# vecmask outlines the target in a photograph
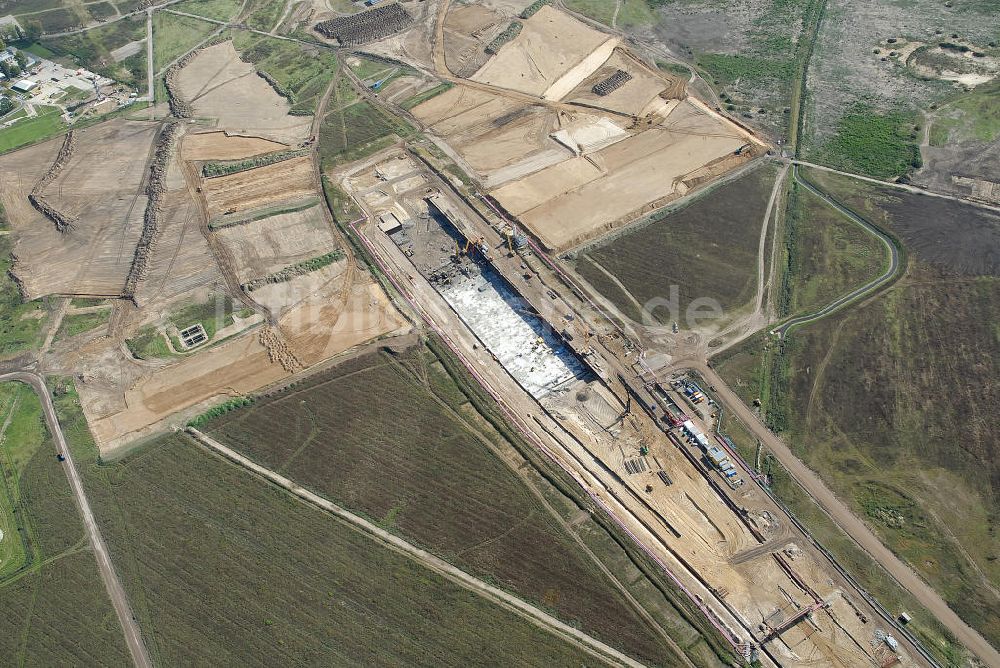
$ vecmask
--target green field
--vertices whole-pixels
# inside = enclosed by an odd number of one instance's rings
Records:
[[[203,16],[207,18],[223,21],[229,21],[237,15],[242,4],[239,0],[184,0],[184,1],[172,6],[171,9],[181,12]]]
[[[866,520],[889,546],[935,587],[957,612],[994,644],[1000,639],[1000,599],[995,592],[1000,580],[1000,539],[997,532],[1000,510],[994,491],[1000,481],[999,444],[990,423],[1000,396],[995,379],[999,376],[1000,342],[995,323],[1000,319],[1000,272],[989,242],[1000,233],[1000,218],[965,205],[887,189],[815,171],[808,176],[842,202],[904,241],[907,270],[896,283],[862,305],[796,330],[780,343],[760,336],[715,360],[715,366],[748,402],[760,401],[767,424],[784,435],[798,455]]]
[[[37,107],[38,116],[24,119],[13,125],[0,131],[0,154],[26,145],[36,143],[53,136],[65,129],[66,125],[62,119],[60,110],[56,107]]]
[[[218,330],[233,323],[232,316],[234,308],[233,299],[227,296],[220,295],[205,302],[190,304],[169,313],[164,319],[164,324],[173,326],[180,330],[196,324],[202,325],[210,342]],[[155,324],[142,327],[124,342],[134,357],[144,360],[175,357]],[[171,340],[174,350],[183,350],[179,340],[171,334]]]
[[[922,165],[918,143],[918,128],[915,115],[902,112],[878,113],[869,105],[859,104],[852,107],[839,121],[835,135],[816,150],[815,160],[829,166],[882,179],[895,179]]]
[[[657,299],[670,300],[672,285],[678,289],[678,315],[672,315],[669,308],[657,308],[650,313],[655,322],[666,324],[677,318],[680,327],[686,327],[686,311],[695,299],[704,298],[715,299],[726,312],[744,308],[756,293],[757,259],[761,226],[767,203],[777,171],[772,165],[765,165],[740,178],[708,191],[683,207],[651,215],[647,222],[631,228],[609,240],[581,251],[575,269],[629,318],[641,323],[646,305]]]
[[[184,435],[164,437],[117,464],[97,465],[87,442],[76,441],[74,447],[81,458],[89,454],[85,484],[155,662],[164,665],[283,665],[304,663],[322,665],[468,665],[488,656],[513,665],[593,665],[593,659],[557,638],[427,570],[323,512],[299,502],[294,497],[205,452]]]
[[[888,258],[886,249],[877,237],[839,212],[806,189],[793,182],[785,217],[784,274],[779,310],[779,316],[808,312],[822,307],[879,276],[887,266]]]
[[[101,581],[63,470],[42,419],[41,405],[30,387],[19,383],[0,383],[0,413],[4,426],[0,449],[0,470],[4,481],[0,488],[0,527],[5,533],[0,545],[0,602],[5,614],[0,615],[0,654],[9,665],[126,665],[129,659],[120,628]]]
[[[46,320],[46,309],[41,299],[24,303],[17,286],[10,275],[12,243],[9,236],[0,236],[0,357],[7,357],[37,347],[42,341],[44,324]]]
[[[558,493],[544,503],[497,457],[497,449],[509,451],[511,446],[469,403],[434,354],[419,347],[398,355],[383,353],[365,356],[209,421],[202,429],[262,464],[414,541],[462,568],[555,612],[567,621],[636,656],[659,665],[670,665],[672,657],[655,634],[587,558],[546,506],[559,499]],[[684,643],[697,638],[688,631]]]
[[[161,72],[172,62],[179,58],[205,40],[219,27],[214,24],[193,18],[166,13],[161,11],[154,14],[153,23],[153,50],[154,68],[156,72]]]
[[[96,312],[65,315],[61,323],[60,328],[56,336],[56,340],[60,340],[72,337],[82,333],[91,331],[106,324],[110,318],[112,308],[108,307]]]
[[[320,128],[320,154],[323,164],[350,162],[379,151],[402,138],[410,137],[416,131],[402,120],[386,114],[366,101],[362,100],[343,77],[338,83],[330,102],[330,110]]]
[[[950,102],[942,105],[936,113],[937,118],[931,127],[930,136],[930,143],[935,146],[945,146],[952,143],[967,142],[991,142],[1000,137],[1000,105],[997,101],[1000,90],[1000,81],[989,85],[980,86],[970,93],[964,94]]]
[[[255,29],[265,31],[271,31],[277,22],[281,17],[286,4],[285,0],[248,0],[247,9],[244,15],[246,16],[246,24]]]
[[[308,46],[243,31],[234,31],[233,42],[243,61],[251,63],[261,72],[265,72],[277,81],[283,94],[292,104],[291,114],[296,115],[312,115],[316,110],[319,100],[336,71],[337,59],[331,50]]]

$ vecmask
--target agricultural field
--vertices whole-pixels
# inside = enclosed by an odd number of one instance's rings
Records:
[[[162,72],[173,62],[205,40],[219,28],[215,24],[188,17],[171,14],[162,11],[154,13],[153,24],[153,55],[155,72]]]
[[[370,353],[207,421],[200,428],[254,460],[424,546],[458,566],[557,613],[566,620],[628,652],[656,664],[671,663],[668,651],[605,577],[600,574],[554,515],[552,506],[564,507],[568,500],[548,485],[541,487],[547,498],[539,498],[536,478],[529,487],[512,467],[519,458],[509,442],[477,411],[434,354],[421,346],[402,353]],[[671,606],[662,599],[658,606],[670,613]],[[685,646],[697,637],[675,628],[686,635]],[[708,648],[693,648],[698,657]]]
[[[677,320],[680,327],[686,327],[683,315],[695,299],[712,298],[727,312],[742,310],[755,295],[757,280],[757,262],[761,225],[777,171],[773,165],[766,164],[746,175],[712,189],[681,207],[660,212],[606,240],[580,250],[575,263],[575,270],[632,321],[667,324]],[[678,293],[677,314],[663,307],[647,312],[647,305],[654,300],[671,300],[671,290],[675,285]]]
[[[654,24],[658,18],[655,12],[655,7],[667,4],[662,0],[624,0],[620,3],[610,2],[603,0],[567,0],[564,5],[570,10],[584,15],[608,26],[626,29]]]
[[[31,388],[19,383],[0,383],[0,413],[3,417],[3,430],[0,436],[0,468],[4,482],[0,488],[0,559],[0,602],[5,612],[0,618],[0,654],[13,665],[125,665],[129,660],[122,633],[101,581],[61,464],[57,460],[42,418],[41,405]]]
[[[764,417],[772,428],[782,433],[795,450],[903,559],[932,584],[962,617],[993,643],[1000,641],[1000,602],[995,593],[1000,579],[996,489],[1000,476],[997,439],[990,419],[998,400],[998,344],[994,324],[1000,316],[997,253],[1000,222],[995,214],[966,205],[870,185],[816,171],[807,176],[840,201],[900,239],[908,256],[905,274],[881,294],[852,309],[793,331],[781,344],[761,336],[715,360],[715,366],[748,402],[760,401]]]
[[[919,142],[923,129],[919,113],[928,111],[934,103],[953,97],[958,91],[981,85],[1000,72],[997,63],[996,3],[974,1],[949,4],[928,0],[914,0],[903,3],[873,3],[862,0],[831,0],[827,4],[809,67],[803,145],[805,157],[853,167],[875,177],[900,176],[919,166],[919,162],[908,168],[899,157]],[[878,149],[872,159],[859,161],[861,142],[869,138],[877,142]],[[917,130],[896,132],[901,124],[921,127]],[[942,49],[939,44],[953,44],[968,51]]]
[[[171,7],[173,9],[180,12],[201,16],[212,19],[223,21],[228,21],[234,18],[239,11],[242,3],[237,0],[185,0]]]
[[[784,221],[784,272],[782,293],[778,310],[779,316],[813,311],[826,305],[877,277],[884,271],[888,261],[887,251],[877,237],[824,202],[813,193],[793,182]]]
[[[154,660],[161,664],[334,663],[398,665],[467,665],[485,654],[523,665],[578,665],[592,660],[574,647],[427,570],[323,512],[205,452],[184,435],[161,438],[117,464],[100,466],[90,458],[85,482]],[[137,525],[148,528],[138,533],[129,529]]]

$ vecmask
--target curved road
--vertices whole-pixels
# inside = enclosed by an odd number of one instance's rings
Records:
[[[39,397],[48,428],[56,444],[57,452],[65,457],[64,468],[86,529],[91,546],[96,558],[100,574],[119,620],[134,663],[138,668],[151,668],[152,664],[123,588],[112,565],[108,551],[86,497],[82,484],[60,426],[47,388],[42,377],[36,373],[20,371],[0,375],[0,382],[17,381],[30,385]]]
[[[888,269],[879,277],[843,296],[816,312],[795,317],[774,328],[772,332],[783,336],[794,327],[821,319],[893,280],[900,269],[900,252],[894,241],[887,235],[853,212],[843,207],[827,195],[816,188],[798,174],[798,164],[793,166],[793,178],[798,183],[844,215],[876,236],[889,251],[890,261]]]

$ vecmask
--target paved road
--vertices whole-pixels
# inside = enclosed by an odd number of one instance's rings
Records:
[[[868,283],[837,299],[816,312],[795,317],[775,327],[772,331],[782,336],[795,327],[821,319],[893,280],[901,268],[899,249],[891,238],[852,211],[843,207],[827,195],[817,189],[808,181],[799,177],[797,164],[792,168],[795,181],[836,209],[842,214],[863,227],[868,231],[878,237],[889,253],[890,261],[888,268],[883,274]]]
[[[320,509],[333,514],[360,529],[365,533],[391,548],[412,558],[430,569],[504,607],[510,609],[605,661],[609,661],[634,668],[643,668],[641,664],[613,648],[514,596],[483,581],[418,547],[298,485],[289,479],[256,463],[193,427],[186,430],[202,444],[235,463],[270,481]]]
[[[23,382],[31,386],[40,399],[48,428],[56,443],[57,452],[65,457],[64,468],[87,532],[92,549],[96,557],[100,573],[125,635],[126,641],[135,665],[140,668],[151,668],[152,663],[141,637],[140,631],[131,611],[127,597],[111,562],[107,547],[102,537],[84,492],[83,486],[60,426],[47,388],[42,377],[37,374],[23,371],[0,375],[0,382],[13,380]]]
[[[1000,653],[987,642],[980,634],[965,623],[947,604],[938,593],[884,545],[868,526],[828,487],[822,479],[795,455],[785,443],[765,426],[751,409],[735,394],[715,371],[704,363],[694,362],[686,365],[701,374],[709,386],[714,386],[717,400],[729,411],[735,414],[770,451],[781,464],[838,526],[843,530],[929,611],[961,642],[990,666],[1000,666]]]

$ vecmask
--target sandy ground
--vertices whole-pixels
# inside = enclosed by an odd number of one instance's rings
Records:
[[[593,29],[565,13],[547,6],[522,23],[524,27],[518,37],[502,47],[499,53],[471,77],[473,80],[556,100],[560,99],[575,87],[606,60],[617,43],[616,38]]]
[[[226,176],[204,179],[202,187],[209,207],[209,215],[213,217],[224,214],[252,210],[264,207],[280,202],[315,194],[312,159],[308,156],[304,156]]]
[[[234,259],[237,267],[237,275],[241,283],[271,274],[285,267],[310,258],[319,256],[334,250],[337,245],[318,206],[307,210],[274,216],[249,223],[222,228],[214,234],[227,247]],[[260,291],[255,292],[255,300]]]
[[[550,248],[563,249],[611,228],[624,220],[663,203],[665,199],[682,196],[688,188],[681,180],[707,163],[731,154],[745,143],[745,139],[685,101],[678,106],[663,123],[587,156],[556,165],[499,188],[493,193],[502,204],[517,215]]]
[[[226,42],[203,50],[177,75],[182,94],[194,105],[196,117],[218,118],[218,125],[232,133],[257,136],[285,143],[301,142],[309,136],[311,117],[287,115],[291,105],[274,91],[270,85],[257,75],[252,65],[241,61],[231,42]]]
[[[128,372],[138,377],[124,393],[124,402],[108,412],[97,412],[108,408],[85,383],[80,384],[81,399],[95,438],[102,451],[113,449],[142,436],[179,424],[224,397],[249,393],[292,375],[280,365],[271,361],[267,350],[260,343],[255,329],[238,338],[179,361],[152,368],[132,362],[119,362],[134,367]],[[366,341],[407,327],[376,284],[366,280],[347,291],[346,303],[338,303],[335,297],[343,288],[338,281],[329,282],[281,319],[280,328],[299,361],[310,366]]]
[[[288,145],[264,139],[235,135],[231,135],[224,131],[189,134],[185,139],[182,146],[182,155],[185,160],[194,161],[221,160],[234,160],[286,149]]]
[[[618,112],[640,117],[647,113],[651,103],[661,94],[674,87],[672,83],[664,80],[664,75],[652,72],[639,62],[620,49],[616,49],[609,59],[592,74],[582,81],[576,88],[566,95],[566,100],[591,105]],[[608,78],[619,69],[628,72],[633,78],[608,95],[601,96],[592,92],[593,86]]]
[[[61,137],[29,150],[18,152],[0,160],[0,180],[4,205],[18,239],[14,250],[19,260],[16,271],[32,299],[49,294],[120,295],[133,258],[133,249],[140,233],[146,201],[140,187],[146,171],[144,166],[157,130],[154,124],[119,119],[77,132],[75,149],[68,163],[57,178],[41,194],[59,211],[80,221],[70,233],[58,233],[53,223],[30,206],[26,196],[50,166],[63,142]]]

